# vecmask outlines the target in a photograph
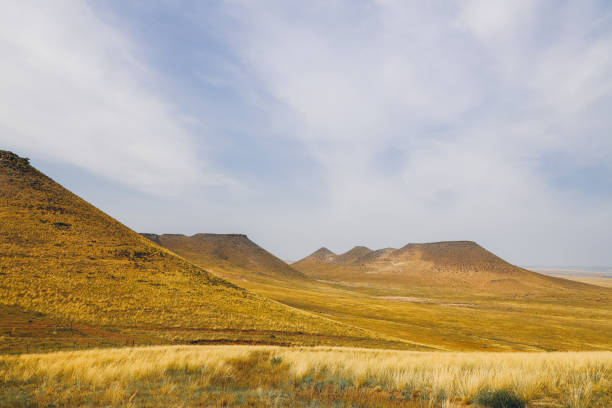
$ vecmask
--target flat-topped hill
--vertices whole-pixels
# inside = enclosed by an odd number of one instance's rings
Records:
[[[146,233],[142,235],[188,260],[193,263],[221,275],[231,277],[238,277],[242,279],[250,279],[260,277],[283,279],[291,278],[306,279],[305,275],[250,240],[245,234],[220,234],[202,233],[189,236],[178,234],[164,234],[160,235]]]
[[[179,328],[183,330],[288,332],[293,333],[312,333],[324,336],[367,336],[364,332],[280,304],[236,286],[179,257],[135,232],[72,193],[31,166],[27,160],[10,152],[0,151],[0,304],[14,306],[26,311],[42,313],[51,318],[91,325],[156,329]],[[236,236],[227,240],[228,245],[239,245],[246,238]]]
[[[320,250],[293,264],[295,268],[316,279],[355,283],[366,283],[378,286],[419,288],[447,288],[514,293],[538,291],[566,291],[574,289],[596,289],[592,286],[580,284],[567,280],[542,275],[510,264],[472,241],[451,241],[419,244],[408,244],[399,249],[387,248],[373,251],[363,247],[356,247],[344,254],[338,255],[331,253],[326,257],[320,257]]]

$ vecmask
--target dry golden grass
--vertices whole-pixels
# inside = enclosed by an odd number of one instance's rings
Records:
[[[232,264],[232,255],[222,262],[205,248],[182,248],[185,258],[207,269],[210,268],[223,277],[254,292],[296,308],[309,311],[324,317],[365,329],[412,344],[404,346],[422,350],[430,349],[464,351],[478,350],[499,351],[552,351],[611,350],[612,343],[612,290],[577,284],[566,290],[552,290],[548,293],[527,288],[523,294],[466,290],[449,286],[434,288],[404,287],[405,282],[398,286],[399,276],[393,275],[374,283],[360,280],[360,274],[352,274],[353,284],[346,282],[338,284],[299,279],[282,279],[252,273],[238,264]],[[461,258],[465,264],[479,257],[483,250],[468,244],[468,251]],[[429,257],[437,256],[448,264],[450,255],[441,248],[442,253],[428,253]],[[483,256],[490,263],[496,263],[496,258],[486,252]],[[514,267],[500,260],[497,270]],[[325,263],[325,267],[347,268],[343,265]],[[379,343],[378,347],[397,347]],[[358,248],[357,254],[368,251]],[[484,261],[478,261],[477,265],[485,265]],[[522,274],[531,272],[520,270]]]
[[[433,353],[342,348],[284,348],[265,346],[169,346],[163,347],[100,350],[0,357],[0,406],[143,406],[174,406],[191,407],[242,406],[375,407],[448,407],[469,405],[482,390],[511,390],[534,407],[603,408],[612,405],[612,352],[514,353]]]
[[[308,344],[323,336],[325,343],[339,339],[337,344],[345,344],[347,340],[375,338],[370,333],[282,305],[241,288],[211,274],[141,236],[70,192],[29,165],[27,161],[11,153],[0,151],[0,304],[43,314],[68,326],[74,324],[86,326],[155,330],[174,330],[173,338],[195,341],[216,338],[215,332],[223,333],[230,342],[234,332],[238,335],[262,333],[266,336],[288,333],[300,344],[299,336],[310,338]],[[0,320],[10,320],[10,316],[0,316]]]
[[[244,279],[255,279],[263,277],[276,279],[299,278],[305,279],[304,275],[253,242],[246,235],[236,234],[196,234],[192,236],[187,236],[179,234],[141,234],[146,237],[197,265],[205,265],[214,273],[230,274],[239,267],[241,273],[233,277],[239,280]]]
[[[611,350],[612,343],[612,297],[589,297],[575,293],[571,297],[511,296],[493,296],[467,294],[428,292],[417,290],[383,290],[364,287],[359,288],[325,284],[302,286],[281,285],[277,282],[259,283],[243,282],[249,289],[286,304],[389,336],[416,343],[435,349],[454,351],[558,351]],[[416,301],[401,301],[385,298],[385,296],[395,296]]]
[[[466,293],[449,289],[430,290],[394,288],[392,280],[388,288],[352,286],[294,279],[271,279],[250,274],[242,268],[226,266],[220,273],[223,277],[252,291],[298,309],[306,310],[324,317],[381,334],[388,339],[393,338],[407,343],[403,347],[418,350],[477,351],[579,351],[612,349],[612,291],[605,289],[599,293],[575,291],[564,294],[555,293],[550,295],[528,293],[522,296],[510,294]],[[378,343],[377,348],[402,348],[397,345]],[[207,268],[209,264],[203,262],[201,266]]]

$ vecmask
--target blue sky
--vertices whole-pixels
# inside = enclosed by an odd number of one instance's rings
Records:
[[[136,230],[156,233],[241,232],[282,258],[297,259],[324,245],[339,253],[359,244],[377,248],[427,241],[472,239],[514,263],[525,265],[612,265],[612,5],[606,1],[295,1],[164,1],[109,1],[7,2],[0,7],[0,105],[0,146],[31,158],[34,165],[67,187]]]

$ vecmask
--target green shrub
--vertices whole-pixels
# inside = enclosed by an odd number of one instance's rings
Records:
[[[479,393],[474,402],[479,406],[490,408],[524,408],[526,405],[525,401],[518,396],[512,390],[498,390],[492,391],[486,390]]]

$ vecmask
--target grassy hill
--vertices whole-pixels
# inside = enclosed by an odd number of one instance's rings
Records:
[[[435,289],[488,292],[493,294],[502,292],[516,294],[566,292],[574,290],[599,290],[593,286],[543,275],[512,265],[471,241],[456,241],[419,244],[409,244],[399,249],[387,248],[375,251],[362,247],[356,247],[344,254],[338,255],[329,252],[322,258],[320,250],[292,265],[313,279],[326,280],[379,287]]]
[[[371,337],[369,333],[288,307],[248,291],[211,274],[136,233],[64,188],[31,166],[27,160],[7,151],[0,151],[0,305],[8,306],[0,309],[0,321],[11,321],[15,310],[35,314],[66,326],[101,327],[116,330],[148,330],[168,341],[180,340],[201,341],[231,341],[333,343],[357,342]],[[9,339],[13,333],[5,333]]]
[[[243,236],[198,234],[201,238],[164,235],[178,238],[182,257],[207,269],[220,273],[232,282],[287,305],[403,341],[417,350],[605,350],[612,347],[609,333],[612,328],[612,291],[553,279],[540,281],[540,275],[514,267],[477,245],[469,242],[408,245],[400,250],[389,248],[374,251],[364,247],[357,247],[345,254],[337,255],[323,247],[297,265],[315,279],[283,278],[284,274],[249,269],[248,263],[237,261],[252,258],[254,245]],[[486,288],[467,288],[462,280],[475,278],[500,279],[510,277],[515,280],[526,279],[523,285],[509,285],[513,290],[501,290],[505,287],[495,283]],[[404,262],[403,267],[407,268],[411,264],[423,267],[434,263],[441,272],[431,268],[412,271],[404,269],[400,272],[386,271],[378,276],[366,268],[377,268],[384,271],[386,267]],[[439,280],[418,286],[413,283],[437,273],[457,282]],[[216,244],[202,245],[197,241],[214,240],[223,242],[223,252],[215,253]],[[255,268],[266,263],[260,261],[251,264]],[[186,243],[194,241],[198,244],[188,247]],[[229,245],[234,240],[243,243]],[[546,285],[552,285],[553,289],[545,289]]]
[[[296,265],[313,279],[306,277],[241,235],[198,234],[192,237],[166,235],[142,237],[32,168],[27,161],[8,152],[0,152],[0,352],[72,347],[179,343],[316,344],[355,345],[433,350],[604,350],[612,347],[609,334],[612,329],[612,290],[542,276],[510,265],[472,242],[407,245],[400,249],[371,250],[361,246],[339,256],[323,248]],[[232,283],[215,276],[220,273]],[[158,244],[170,247],[180,256]]]
[[[248,280],[257,280],[262,278],[283,279],[307,279],[304,275],[250,240],[246,235],[238,234],[198,234],[191,236],[187,236],[179,234],[164,234],[160,235],[144,233],[142,235],[149,239],[196,264],[202,266],[220,276],[241,281]]]

